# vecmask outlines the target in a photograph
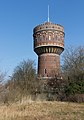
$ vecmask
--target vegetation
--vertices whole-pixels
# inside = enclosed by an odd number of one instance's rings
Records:
[[[8,106],[4,105],[0,106],[0,120],[84,120],[84,104],[71,103],[57,102],[50,102],[46,101],[48,102],[33,102],[21,103],[13,104]]]
[[[35,68],[35,64],[33,60],[29,60],[29,59],[26,61],[24,60],[15,68],[13,73],[9,80],[4,84],[2,84],[2,82],[4,78],[4,74],[1,73],[0,76],[0,102],[4,102],[4,103],[8,104],[11,102],[15,102],[19,101],[21,102],[25,97],[30,99],[31,97],[31,100],[38,100],[36,99],[43,100],[48,100],[64,101],[82,102],[84,102],[84,49],[83,47],[79,47],[75,49],[71,48],[65,51],[63,58],[62,72],[57,75],[56,76],[55,78],[50,80],[50,79],[46,81],[38,80],[37,77]]]
[[[3,100],[3,96],[5,93],[4,89],[4,85],[3,82],[4,84],[5,74],[1,72],[0,72],[0,102],[4,101]]]
[[[37,79],[37,78],[34,61],[31,60],[23,61],[17,66],[16,67],[12,75],[9,80],[5,83],[4,81],[3,83],[4,78],[4,74],[2,72],[0,75],[0,103],[1,101],[0,108],[0,120],[43,120],[41,119],[50,120],[76,120],[83,120],[84,118],[84,104],[82,103],[81,104],[75,103],[71,103],[71,101],[75,102],[84,102],[84,48],[82,47],[78,47],[77,49],[69,48],[64,54],[63,59],[64,57],[62,68],[62,72],[53,79],[50,79],[46,81],[40,80]],[[68,103],[62,102],[55,102],[58,101],[68,101]]]
[[[16,88],[20,90],[21,93],[26,94],[31,94],[32,93],[34,88],[32,87],[34,87],[33,84],[35,80],[36,72],[34,66],[34,61],[30,60],[26,60],[28,61],[22,61],[15,69],[11,79],[13,82],[14,86],[12,87],[16,87],[13,89],[17,89]]]
[[[64,63],[62,67],[64,78],[62,78],[66,81],[65,84],[66,82],[65,89],[65,93],[67,98],[68,98],[67,100],[79,102],[84,102],[84,47],[79,47],[75,49],[71,48],[66,51],[64,55]]]
[[[36,73],[34,65],[34,61],[28,59],[26,62],[25,60],[20,63],[15,69],[12,76],[11,76],[9,81],[5,84],[5,88],[7,92],[7,97],[9,97],[5,100],[8,100],[4,102],[6,102],[10,101],[11,102],[17,102],[19,100],[23,99],[24,97],[31,96],[35,93],[36,89],[36,88],[38,84],[36,80]]]

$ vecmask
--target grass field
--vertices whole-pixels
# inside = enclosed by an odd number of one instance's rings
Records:
[[[84,120],[84,104],[71,103],[59,102],[28,102],[26,103],[18,103],[10,105],[6,106],[8,105],[0,105],[0,120]]]

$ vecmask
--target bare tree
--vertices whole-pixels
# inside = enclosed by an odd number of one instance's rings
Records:
[[[13,74],[10,78],[10,80],[5,84],[7,85],[5,85],[9,92],[9,98],[12,100],[16,99],[17,100],[18,100],[24,96],[31,95],[33,94],[36,88],[35,89],[36,85],[36,82],[35,84],[36,80],[36,75],[35,64],[33,60],[29,60],[29,59],[25,61],[26,60],[24,60],[17,66],[16,67],[14,70]]]
[[[0,101],[1,103],[4,99],[5,94],[4,91],[5,91],[4,82],[6,74],[7,73],[4,73],[0,72]]]
[[[64,73],[65,73],[67,78],[69,79],[78,80],[76,81],[84,79],[84,47],[79,47],[75,49],[71,48],[66,50],[66,53],[65,51],[63,58],[64,56],[64,59],[62,69]]]
[[[66,87],[65,91],[68,96],[70,95],[79,94],[84,94],[84,47],[79,47],[75,48],[69,47],[71,48],[67,49],[65,53],[64,52],[63,61],[62,69],[64,76],[65,81],[66,79]]]
[[[12,78],[15,84],[19,87],[24,91],[25,90],[27,90],[27,92],[31,90],[33,86],[32,87],[33,83],[34,79],[35,81],[35,75],[36,73],[34,65],[34,61],[30,60],[24,61],[26,60],[23,61],[15,68]]]

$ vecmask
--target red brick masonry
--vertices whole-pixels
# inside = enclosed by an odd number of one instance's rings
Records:
[[[55,75],[59,72],[60,68],[60,54],[63,52],[64,48],[64,30],[63,26],[56,24],[54,24],[50,22],[46,22],[46,23],[36,26],[33,31],[34,43],[34,51],[37,53],[38,57],[38,75],[42,77],[55,77]]]

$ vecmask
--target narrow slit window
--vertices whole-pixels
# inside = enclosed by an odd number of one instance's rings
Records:
[[[45,68],[44,71],[45,75],[47,72],[47,70]]]

